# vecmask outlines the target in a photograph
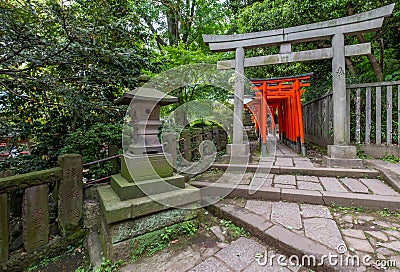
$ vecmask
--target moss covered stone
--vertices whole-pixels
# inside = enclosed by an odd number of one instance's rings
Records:
[[[2,178],[0,180],[0,192],[7,192],[19,189],[23,189],[28,187],[52,182],[53,181],[60,180],[62,176],[62,169],[59,167],[33,172]]]

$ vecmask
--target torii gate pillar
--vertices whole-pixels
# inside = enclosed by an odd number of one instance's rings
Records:
[[[333,105],[334,109],[333,113],[334,145],[328,145],[328,157],[324,157],[324,160],[328,166],[355,167],[362,167],[363,163],[361,159],[357,159],[357,150],[356,146],[350,146],[350,122],[349,118],[350,114],[349,103],[349,98],[346,89],[345,66],[345,54],[344,33],[337,33],[333,35],[332,42],[333,57],[332,60],[332,75]]]
[[[231,140],[231,144],[227,144],[227,153],[230,158],[232,162],[240,162],[244,163],[248,162],[249,158],[249,147],[248,143],[243,143],[243,118],[244,96],[244,83],[245,79],[244,72],[244,65],[245,55],[243,46],[236,49],[235,58],[235,71],[234,94],[234,109],[233,132],[233,136]]]

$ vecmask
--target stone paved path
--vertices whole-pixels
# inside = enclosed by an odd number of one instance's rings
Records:
[[[235,202],[240,206],[255,213],[296,233],[304,236],[322,244],[333,250],[332,253],[337,253],[338,247],[345,248],[348,254],[355,255],[362,257],[367,254],[372,257],[371,264],[380,260],[391,261],[392,265],[396,264],[396,266],[384,271],[400,271],[400,218],[388,214],[383,218],[377,213],[370,214],[366,213],[343,209],[331,213],[330,208],[320,205],[301,204],[284,202],[276,202],[256,200],[243,200]],[[370,267],[360,267],[358,271],[380,271]]]
[[[268,220],[289,230],[330,248],[331,252],[339,256],[358,256],[361,263],[365,256],[369,257],[368,261],[372,266],[360,266],[345,268],[345,271],[384,271],[391,272],[400,271],[400,218],[376,212],[366,212],[348,209],[337,209],[332,211],[327,207],[320,205],[299,204],[295,203],[237,199],[230,199],[222,202],[236,205],[261,216]],[[137,262],[124,267],[119,271],[207,271],[226,272],[239,271],[283,271],[287,272],[296,271],[311,271],[303,266],[290,265],[289,260],[290,256],[280,254],[277,250],[253,238],[242,237],[230,243],[222,242],[220,235],[214,236],[211,231],[206,234],[211,238],[196,238],[197,242],[179,245],[177,244],[158,252],[154,256],[143,258]],[[383,261],[392,266],[385,269],[378,265],[379,261]],[[283,262],[288,266],[277,263],[277,256],[284,256]],[[345,251],[344,255],[338,253],[339,249]]]
[[[271,156],[269,157],[260,158],[260,160],[256,159],[255,164],[262,162],[263,159],[267,161],[272,166],[293,167],[310,168],[314,168],[316,167],[309,158],[301,156],[285,145],[275,141],[277,140],[270,138],[274,136],[270,136],[267,148]],[[270,163],[272,159],[273,163]]]
[[[220,242],[190,245],[178,249],[167,248],[151,257],[144,258],[135,263],[127,265],[119,270],[123,272],[146,272],[150,271],[177,272],[189,271],[194,272],[231,272],[242,271],[246,272],[271,271],[293,272],[294,271],[309,271],[309,269],[301,268],[295,266],[289,265],[285,267],[278,264],[273,258],[271,262],[262,263],[270,259],[262,256],[278,256],[283,255],[252,238],[241,237],[229,244]]]
[[[256,170],[256,173],[245,173],[243,177],[240,175],[230,174],[223,180],[217,181],[223,183],[236,183],[240,180],[239,184],[244,185],[271,187],[290,189],[295,189],[311,191],[324,191],[340,193],[351,193],[390,196],[400,196],[400,193],[396,191],[383,181],[378,179],[371,179],[363,178],[359,179],[351,178],[319,177],[315,176],[287,175],[280,175],[272,174],[266,175],[265,172]],[[275,157],[261,157],[257,163],[259,165],[269,167],[274,166],[304,168],[316,168],[309,158],[300,156],[291,149],[283,144],[278,143],[271,148],[275,153]],[[400,175],[400,165],[398,165],[398,172]],[[201,178],[196,180],[201,180]]]

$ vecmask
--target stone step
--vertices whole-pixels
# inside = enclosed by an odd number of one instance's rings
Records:
[[[108,224],[129,219],[131,219],[168,209],[172,207],[178,207],[192,203],[200,202],[200,189],[194,187],[188,184],[185,184],[185,188],[159,194],[132,199],[122,201],[110,186],[102,186],[97,188],[101,210]]]
[[[130,182],[126,179],[120,174],[116,174],[111,177],[111,186],[121,200],[126,200],[130,199],[143,197],[147,195],[152,195],[171,191],[185,188],[185,180],[184,176],[180,175],[174,174],[170,177],[146,180],[144,181]]]
[[[225,170],[229,168],[232,171],[242,171],[266,173],[277,174],[299,175],[303,175],[323,177],[337,177],[342,178],[346,177],[359,178],[379,178],[380,172],[375,170],[367,169],[340,168],[332,168],[316,167],[312,168],[296,167],[272,166],[268,165],[242,164],[221,164],[213,163],[212,168],[218,169]]]
[[[312,204],[332,205],[360,207],[374,209],[386,209],[390,211],[396,211],[400,205],[400,199],[398,195],[378,195],[341,192],[320,191],[272,187],[259,186],[257,183],[255,186],[246,185],[226,184],[215,182],[209,182],[193,181],[189,184],[203,189],[201,191],[203,200],[217,196],[223,196],[236,197],[248,199],[259,199],[273,201],[281,201],[298,202]]]

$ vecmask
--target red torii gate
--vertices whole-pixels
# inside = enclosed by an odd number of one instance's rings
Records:
[[[255,126],[259,133],[261,144],[262,155],[264,156],[268,153],[266,148],[267,140],[267,126],[274,127],[274,115],[277,111],[278,115],[279,133],[281,141],[292,146],[298,152],[300,152],[305,156],[304,134],[301,103],[300,99],[301,94],[305,91],[301,88],[310,86],[309,80],[314,73],[309,73],[303,75],[288,77],[265,79],[250,79],[256,95],[254,100],[246,106],[252,111],[255,118]],[[268,114],[271,118],[270,122],[267,122]]]

